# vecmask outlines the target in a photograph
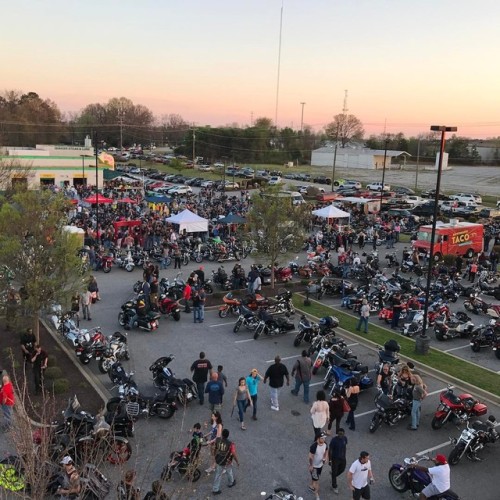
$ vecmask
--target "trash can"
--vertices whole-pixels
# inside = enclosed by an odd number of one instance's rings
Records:
[[[420,354],[426,354],[429,352],[430,344],[430,339],[429,335],[424,337],[420,335],[416,337],[415,342],[415,353]]]

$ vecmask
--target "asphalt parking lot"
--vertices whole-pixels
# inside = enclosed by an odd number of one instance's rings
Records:
[[[192,314],[183,314],[179,323],[161,318],[159,331],[151,333],[134,330],[129,332],[131,359],[125,366],[134,372],[139,388],[147,394],[154,394],[154,389],[148,368],[153,361],[163,355],[173,353],[176,357],[170,366],[179,378],[190,376],[189,367],[203,349],[213,365],[222,364],[229,383],[222,413],[224,422],[237,446],[241,467],[236,470],[237,486],[231,489],[222,486],[223,498],[261,498],[261,491],[269,492],[276,486],[286,486],[306,498],[313,497],[308,491],[307,453],[314,436],[308,406],[290,393],[290,388],[285,387],[280,394],[280,412],[270,411],[267,385],[259,388],[258,421],[248,420],[246,432],[241,430],[235,416],[231,417],[231,398],[239,377],[247,375],[253,367],[263,373],[278,353],[290,370],[301,349],[293,346],[293,333],[254,340],[251,333],[243,329],[236,335],[231,331],[235,318],[220,319],[216,311],[207,311],[204,324],[193,324]],[[374,411],[375,388],[362,394],[356,414],[356,432],[348,431],[348,463],[354,461],[362,449],[371,452],[376,481],[371,498],[390,499],[402,498],[390,486],[386,475],[392,463],[417,454],[450,453],[449,436],[458,436],[459,432],[455,427],[449,426],[437,431],[431,429],[430,422],[439,400],[439,393],[446,386],[443,382],[424,375],[430,394],[423,404],[420,429],[416,432],[407,431],[407,420],[392,428],[382,426],[373,436],[367,430]],[[189,430],[195,422],[208,422],[209,410],[195,402],[166,422],[156,419],[137,422],[133,457],[127,467],[137,468],[142,491],[146,491],[153,480],[158,478],[170,452],[184,447],[189,440]],[[92,326],[99,324],[107,335],[119,329],[117,318],[120,306],[132,293],[132,285],[141,275],[140,269],[130,273],[114,268],[109,275],[97,273],[102,299],[94,308]],[[463,498],[492,500],[499,497],[491,478],[491,465],[495,464],[500,454],[498,444],[487,448],[482,454],[486,461],[475,463],[464,461],[452,469],[452,487]],[[191,486],[176,478],[168,484],[176,498],[189,499],[211,498],[211,478],[203,474],[201,480]],[[355,338],[345,338],[361,361],[372,368],[377,358],[376,352],[357,343]],[[329,475],[322,476],[322,498],[333,498]],[[93,360],[88,368],[110,390],[112,385],[106,375],[100,374]],[[324,373],[320,372],[312,381],[311,396],[321,387]],[[340,478],[340,498],[349,498],[345,478]],[[182,269],[185,277],[197,265],[193,263]],[[175,277],[175,270],[167,269],[160,276]],[[442,345],[448,348],[460,347],[456,340]],[[120,473],[117,468],[108,473],[116,481]],[[500,416],[499,408],[489,406],[490,413]],[[217,265],[210,263],[204,266],[206,274]],[[209,466],[207,456],[202,468]],[[249,262],[245,261],[242,266],[249,267]],[[385,250],[381,247],[381,261]]]

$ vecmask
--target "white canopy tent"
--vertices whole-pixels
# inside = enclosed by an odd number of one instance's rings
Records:
[[[173,216],[167,218],[166,221],[175,224],[179,224],[179,233],[182,233],[184,230],[189,233],[200,232],[208,232],[208,220],[201,217],[187,209],[186,209],[181,212]]]
[[[343,218],[350,218],[350,213],[341,210],[333,205],[332,205],[313,211],[312,214],[322,218],[330,219]]]

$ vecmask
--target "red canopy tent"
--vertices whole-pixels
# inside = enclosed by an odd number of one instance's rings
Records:
[[[99,194],[97,196],[94,194],[83,200],[84,202],[92,204],[109,204],[113,202],[113,200],[109,198],[104,197],[103,195]]]
[[[137,202],[129,197],[126,197],[116,200],[117,203],[125,203],[136,204]]]

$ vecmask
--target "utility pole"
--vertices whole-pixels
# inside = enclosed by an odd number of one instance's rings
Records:
[[[283,10],[283,0],[282,0],[282,4],[280,14],[280,24],[279,37],[278,58],[277,79],[276,92],[275,115],[275,120],[274,125],[277,131],[278,127],[278,108],[279,98],[280,78],[281,56],[281,50],[282,32]]]
[[[123,152],[123,110],[121,106],[120,107],[119,111],[120,129],[120,151]]]
[[[337,129],[335,139],[334,155],[333,162],[331,186],[331,191],[334,192],[334,183],[335,177],[336,161],[337,151],[338,141],[339,127],[339,123],[337,123]]]
[[[302,102],[300,103],[302,107],[301,118],[301,127],[300,129],[302,133],[303,131],[303,127],[304,111],[304,106],[306,103],[304,102]]]
[[[195,165],[196,164],[195,147],[195,142],[196,138],[195,133],[194,123],[193,122],[192,137],[192,149],[193,165],[193,169]]]

